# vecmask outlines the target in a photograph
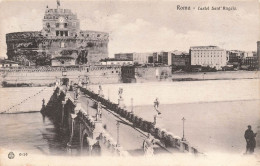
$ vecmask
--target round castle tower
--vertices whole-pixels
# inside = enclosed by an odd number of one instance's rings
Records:
[[[108,50],[109,34],[104,32],[90,31],[84,31],[80,30],[80,21],[74,13],[69,9],[62,9],[58,7],[55,9],[50,9],[47,5],[42,22],[43,24],[43,28],[41,31],[19,32],[12,33],[6,34],[7,52],[8,59],[20,62],[23,65],[40,65],[63,66],[70,66],[80,64],[93,64],[98,63],[100,59],[108,58]]]

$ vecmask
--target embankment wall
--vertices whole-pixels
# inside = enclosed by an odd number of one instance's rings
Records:
[[[90,65],[90,67],[68,68],[59,68],[61,67],[53,68],[41,68],[37,69],[35,68],[13,69],[0,69],[1,77],[1,81],[10,84],[29,84],[33,86],[42,85],[40,86],[54,84],[57,79],[64,77],[69,78],[69,80],[74,82],[78,82],[78,80],[79,76],[84,83],[84,80],[88,79],[89,83],[92,84],[98,84],[103,83],[101,84],[114,83],[119,83],[121,80],[121,68],[118,66],[109,67],[95,66],[91,67]],[[66,70],[66,74],[64,73]]]

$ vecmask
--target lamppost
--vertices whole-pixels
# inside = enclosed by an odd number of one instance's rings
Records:
[[[108,91],[108,102],[110,100],[109,95],[109,88]]]
[[[87,112],[88,117],[89,115],[89,101],[88,99],[86,103],[87,105],[87,111],[86,109]]]
[[[134,113],[133,102],[133,98],[131,98],[131,113]]]
[[[183,136],[182,141],[186,141],[184,134],[184,123],[186,119],[184,117],[182,118],[183,124]]]
[[[116,126],[117,124],[117,147],[120,147],[119,138],[119,130],[120,124],[118,120]]]

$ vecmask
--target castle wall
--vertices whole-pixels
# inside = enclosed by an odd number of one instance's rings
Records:
[[[50,65],[50,59],[54,57],[65,56],[70,56],[76,59],[81,59],[80,56],[85,56],[87,60],[82,61],[76,61],[80,64],[88,63],[92,64],[96,63],[101,59],[108,58],[108,39],[109,35],[103,32],[87,31],[81,31],[80,36],[74,37],[63,37],[59,36],[55,37],[47,36],[42,36],[40,31],[38,32],[24,32],[10,33],[6,35],[7,53],[8,59],[19,62],[28,61],[32,64],[41,65]]]
[[[58,67],[52,68],[48,68],[44,67],[36,69],[37,68],[9,69],[0,69],[1,77],[1,81],[3,81],[10,84],[22,84],[20,83],[30,84],[33,86],[40,86],[38,85],[44,86],[52,84],[54,84],[56,80],[60,78],[65,77],[70,79],[70,81],[77,82],[79,77],[83,80],[84,80],[88,77],[90,85],[91,84],[101,84],[116,83],[120,83],[121,79],[121,69],[119,66],[107,67],[98,66],[94,66],[92,67],[85,67],[75,68],[77,67],[71,68],[66,68],[66,76],[63,76],[63,74],[64,68]]]

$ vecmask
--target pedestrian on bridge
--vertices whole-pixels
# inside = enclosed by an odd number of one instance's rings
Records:
[[[247,154],[251,154],[254,153],[254,149],[256,145],[256,141],[255,138],[257,134],[258,133],[254,133],[251,129],[251,125],[248,125],[248,128],[245,132],[244,136],[246,140],[247,145],[246,146],[246,152]]]
[[[101,120],[102,116],[102,107],[101,102],[98,102],[97,105],[97,111],[96,116],[96,120]]]

